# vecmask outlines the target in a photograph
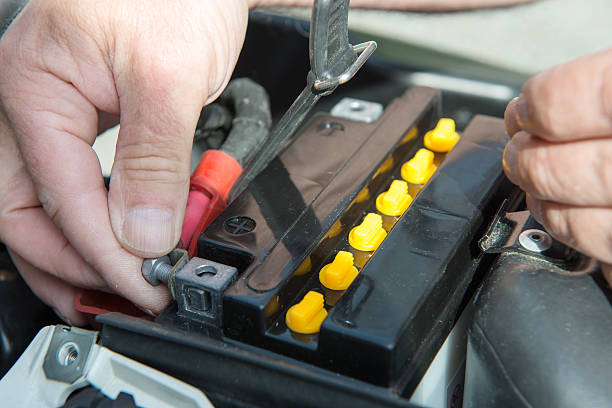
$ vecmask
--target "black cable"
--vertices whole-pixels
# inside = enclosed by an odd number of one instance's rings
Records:
[[[226,104],[231,103],[235,113],[231,129],[220,150],[230,155],[244,167],[267,140],[271,123],[271,112],[268,94],[264,88],[249,78],[239,78],[231,81],[220,98],[220,102]]]

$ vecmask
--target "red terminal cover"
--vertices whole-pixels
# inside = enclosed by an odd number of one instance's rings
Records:
[[[203,155],[191,178],[190,185],[190,191],[191,207],[188,199],[182,237],[188,235],[190,236],[183,242],[184,247],[188,247],[190,257],[197,255],[197,238],[208,225],[226,208],[226,200],[233,185],[242,172],[242,167],[233,157],[219,150],[208,150]],[[117,295],[91,290],[80,290],[76,295],[74,301],[75,308],[86,315],[95,328],[96,323],[93,319],[98,315],[110,312],[119,312],[138,317],[151,319],[151,317],[127,300]],[[186,213],[191,210],[191,214]]]
[[[100,291],[81,289],[76,293],[73,303],[76,310],[84,314],[93,328],[97,329],[101,328],[99,323],[95,322],[95,316],[111,312],[120,312],[132,316],[151,320],[154,318],[143,311],[126,299],[120,296]]]
[[[212,188],[218,193],[225,202],[233,185],[242,172],[242,167],[231,155],[219,150],[208,150],[203,154],[199,163],[191,177],[191,189],[204,185],[208,188]]]
[[[190,257],[197,255],[197,238],[208,225],[223,212],[226,206],[226,201],[232,187],[242,172],[242,166],[233,157],[226,153],[219,150],[207,150],[202,156],[200,162],[191,176],[191,180],[190,191],[198,191],[207,195],[210,199],[210,203],[207,211],[202,214],[199,221],[188,247],[186,242],[183,243],[187,248]]]
[[[187,248],[190,256],[191,258],[197,254],[197,238],[203,231],[226,207],[226,201],[232,187],[235,182],[242,172],[242,166],[232,157],[226,153],[218,150],[208,150],[203,155],[191,178],[190,191],[197,191],[207,195],[210,199],[210,203],[207,211],[201,214],[197,226],[187,247],[187,241],[183,243]]]
[[[185,244],[189,244],[203,215],[207,213],[211,203],[211,194],[195,189],[191,189],[188,196],[184,217],[182,230],[180,240],[181,246],[185,247]]]

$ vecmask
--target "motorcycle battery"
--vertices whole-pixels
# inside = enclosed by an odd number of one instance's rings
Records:
[[[101,340],[104,345],[221,395],[226,379],[203,368],[200,359],[219,358],[234,349],[233,365],[255,364],[269,374],[246,378],[235,367],[244,393],[265,389],[275,370],[295,379],[291,387],[308,399],[309,386],[301,386],[291,367],[307,371],[311,381],[329,384],[329,375],[344,384],[361,384],[351,398],[361,398],[363,393],[404,403],[422,377],[488,265],[477,244],[501,203],[516,191],[504,177],[500,159],[507,139],[502,120],[483,116],[474,117],[450,153],[434,155],[436,168],[425,183],[408,183],[413,200],[404,213],[382,224],[385,236],[374,251],[364,251],[352,247],[349,235],[370,213],[378,214],[376,199],[396,180],[402,180],[402,167],[424,147],[424,136],[439,120],[440,95],[430,88],[413,88],[387,106],[381,118],[366,124],[321,113],[315,114],[296,138],[197,239],[198,257],[237,268],[237,278],[222,293],[217,326],[187,318],[173,305],[153,323],[112,313],[98,318],[104,325]],[[314,333],[299,333],[287,326],[287,312],[312,291],[324,298],[317,311],[326,315]],[[332,290],[321,283],[320,272],[342,250],[353,254],[358,274],[345,290]],[[142,335],[147,336],[147,348],[163,345],[169,354],[154,355],[142,351]]]

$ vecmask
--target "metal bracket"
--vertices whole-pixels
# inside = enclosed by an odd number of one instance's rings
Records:
[[[546,232],[545,228],[530,215],[529,211],[506,212],[509,200],[505,200],[498,210],[486,233],[479,241],[479,246],[482,251],[489,254],[504,253],[517,253],[529,258],[530,261],[543,263],[546,267],[554,272],[566,275],[579,275],[591,273],[599,269],[599,263],[595,260],[586,256],[555,240]]]
[[[370,123],[374,122],[380,118],[384,112],[384,108],[382,104],[353,98],[346,97],[339,101],[330,111],[331,115],[337,117],[365,123]]]
[[[198,408],[209,408],[213,406],[200,390],[177,379],[96,344],[98,333],[67,326],[47,326],[40,331],[22,355],[0,382],[1,405],[9,407],[34,408],[54,408],[63,405],[74,391],[87,386],[93,386],[113,400],[122,392],[131,395],[137,406],[168,408],[183,407]]]
[[[98,332],[85,330],[74,327],[61,326],[57,325],[54,329],[49,347],[46,354],[43,365],[43,369],[47,378],[71,384],[83,377],[90,352],[97,340]]]

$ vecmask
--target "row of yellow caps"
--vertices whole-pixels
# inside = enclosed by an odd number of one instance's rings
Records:
[[[382,214],[395,217],[401,216],[406,210],[412,201],[412,197],[408,194],[408,182],[415,184],[425,184],[437,168],[434,162],[434,153],[426,149],[420,149],[415,156],[404,164],[401,169],[402,180],[394,180],[391,184],[389,189],[378,196],[376,200],[376,208]],[[319,332],[322,323],[327,316],[327,312],[324,306],[324,297],[320,292],[309,291],[300,302],[293,306],[287,311],[286,318],[287,325],[292,331],[305,334],[311,334]],[[319,271],[319,280],[327,288],[333,290],[344,290],[348,288],[359,272],[354,265],[354,255],[347,251],[339,251],[331,264],[326,265]],[[375,251],[385,238],[387,234],[383,227],[382,218],[379,214],[368,213],[361,224],[352,229],[349,234],[349,244],[354,248],[360,251]],[[455,131],[455,122],[451,119],[442,118],[438,123],[435,129],[426,133],[424,143],[427,148],[440,153],[445,153],[451,150],[458,141],[459,136]]]

